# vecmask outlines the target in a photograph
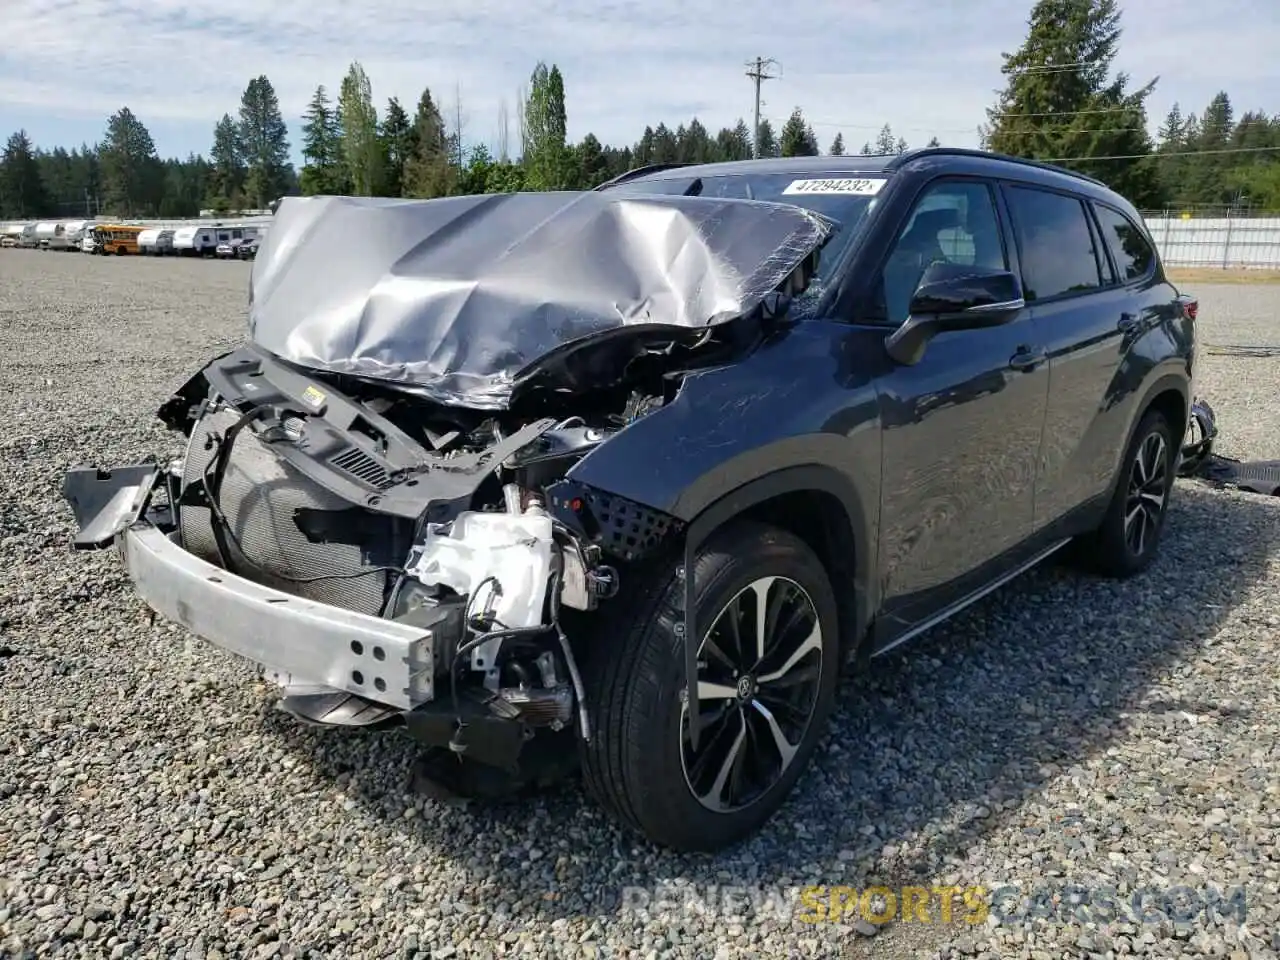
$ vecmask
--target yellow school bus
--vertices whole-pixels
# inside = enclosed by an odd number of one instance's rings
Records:
[[[146,227],[133,225],[101,224],[94,228],[97,251],[103,255],[118,254],[139,254],[138,237]]]

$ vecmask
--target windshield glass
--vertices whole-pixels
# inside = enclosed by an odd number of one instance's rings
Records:
[[[805,293],[793,301],[791,314],[802,317],[811,313],[821,298],[832,271],[839,262],[875,203],[875,192],[886,178],[879,174],[863,175],[847,172],[829,173],[755,173],[702,176],[670,176],[632,181],[608,188],[607,192],[631,195],[656,194],[748,199],[795,204],[823,215],[839,224],[839,229],[822,250],[815,275]]]

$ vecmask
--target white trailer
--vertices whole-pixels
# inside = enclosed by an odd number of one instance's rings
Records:
[[[177,229],[174,233],[173,242],[173,252],[180,256],[210,256],[215,254],[218,242],[216,229],[206,226],[194,226]]]
[[[87,230],[91,231],[95,223],[95,220],[78,220],[65,223],[66,250],[73,251],[80,251]]]
[[[72,248],[67,232],[68,222],[60,222],[55,225],[54,234],[47,241],[46,248],[50,250],[56,250],[66,252]]]
[[[142,231],[138,236],[137,240],[139,251],[143,256],[151,256],[158,255],[158,239],[161,232],[159,228],[153,228]]]
[[[37,223],[33,222],[23,224],[21,233],[19,237],[19,247],[31,249],[39,248],[39,239],[37,236]]]
[[[39,222],[36,226],[35,234],[38,247],[43,250],[57,249],[65,245],[64,224],[56,222]]]

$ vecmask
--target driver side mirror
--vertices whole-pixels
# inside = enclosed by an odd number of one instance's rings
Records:
[[[929,341],[940,332],[991,327],[1010,322],[1026,306],[1019,279],[1010,271],[935,262],[925,272],[910,301],[908,317],[884,342],[891,359],[903,365],[913,365],[919,362]]]

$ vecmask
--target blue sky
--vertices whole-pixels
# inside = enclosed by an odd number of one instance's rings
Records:
[[[277,89],[297,160],[299,117],[318,82],[335,91],[351,60],[363,62],[380,110],[393,94],[411,110],[425,84],[448,109],[460,92],[466,141],[497,145],[500,104],[507,104],[514,144],[517,93],[539,58],[558,63],[565,76],[570,139],[592,131],[605,143],[632,144],[647,123],[676,125],[696,115],[712,130],[751,114],[753,91],[743,63],[756,55],[776,58],[783,76],[765,84],[763,114],[778,123],[798,104],[812,120],[824,149],[838,130],[854,150],[887,122],[913,146],[936,134],[946,144],[970,146],[1001,81],[1000,55],[1021,43],[1031,0],[977,0],[953,4],[914,0],[733,0],[432,0],[431,4],[402,0],[225,0],[201,6],[183,0],[2,0],[4,35],[0,56],[0,137],[22,126],[41,147],[97,141],[111,112],[126,104],[147,124],[163,156],[208,151],[213,125],[223,112],[235,113],[246,81],[264,72]],[[1198,112],[1219,88],[1229,91],[1237,110],[1280,111],[1275,55],[1280,48],[1280,18],[1272,0],[1128,0],[1118,65],[1138,82],[1161,77],[1149,106],[1156,125],[1174,100]]]

